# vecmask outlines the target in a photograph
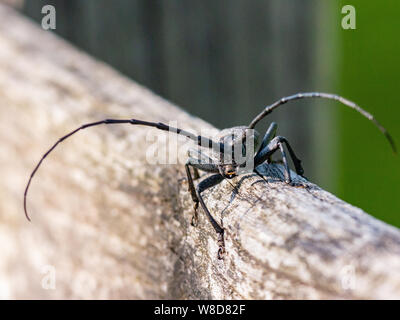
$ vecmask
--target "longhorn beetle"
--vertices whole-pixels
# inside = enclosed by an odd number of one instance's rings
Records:
[[[297,174],[302,176],[304,172],[300,161],[296,156],[286,138],[281,136],[276,136],[277,124],[272,122],[258,147],[258,134],[254,129],[257,123],[278,107],[292,101],[307,98],[321,98],[335,100],[357,111],[375,124],[388,140],[395,154],[396,148],[393,140],[385,128],[369,113],[353,102],[334,94],[314,92],[300,93],[285,97],[264,108],[264,110],[255,117],[248,126],[233,127],[222,131],[218,143],[209,138],[203,137],[181,129],[172,127],[162,123],[151,122],[135,119],[109,119],[85,124],[62,137],[44,154],[32,172],[25,189],[24,196],[24,209],[26,218],[30,221],[26,205],[27,194],[32,179],[42,162],[57,145],[82,129],[104,124],[127,124],[153,127],[165,131],[170,131],[194,141],[200,147],[209,148],[215,157],[210,157],[205,153],[199,150],[189,150],[188,159],[185,165],[189,190],[194,204],[194,214],[192,218],[192,226],[197,223],[197,211],[199,202],[207,217],[218,236],[218,258],[222,259],[225,252],[224,237],[224,229],[213,217],[203,201],[202,194],[205,190],[218,184],[224,179],[231,179],[243,173],[249,157],[246,148],[248,141],[252,142],[254,149],[251,158],[252,163],[251,170],[261,176],[256,167],[265,162],[269,163],[271,155],[279,150],[282,156],[284,168],[285,182],[291,185],[291,177],[286,154],[284,148],[286,146]],[[200,182],[196,189],[193,180],[199,178],[198,170],[215,174]],[[193,177],[189,167],[193,168],[194,175]],[[239,150],[240,157],[237,156],[236,150]]]

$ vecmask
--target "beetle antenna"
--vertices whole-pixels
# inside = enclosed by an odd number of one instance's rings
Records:
[[[162,130],[176,133],[177,134],[182,135],[196,142],[200,146],[209,148],[214,150],[218,152],[224,152],[224,147],[223,143],[217,143],[210,139],[199,135],[196,135],[190,132],[177,128],[172,127],[162,123],[151,122],[134,119],[121,120],[117,119],[105,119],[105,120],[89,123],[83,125],[67,134],[59,139],[41,158],[32,172],[29,179],[25,189],[24,196],[24,210],[26,218],[31,222],[27,209],[27,195],[32,179],[44,160],[56,147],[60,143],[76,133],[81,130],[91,127],[104,124],[122,124],[141,125],[153,127]]]
[[[357,111],[365,117],[374,123],[378,128],[385,136],[389,142],[391,146],[394,153],[397,153],[397,149],[393,139],[386,129],[376,120],[372,114],[363,109],[353,102],[342,97],[334,94],[315,92],[310,92],[306,93],[298,93],[281,99],[268,106],[258,115],[257,115],[249,125],[248,128],[253,129],[260,120],[270,113],[279,106],[291,101],[306,98],[322,98],[326,99],[335,100]]]

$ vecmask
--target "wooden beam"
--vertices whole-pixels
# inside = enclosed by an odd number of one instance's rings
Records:
[[[217,236],[200,209],[199,227],[189,225],[193,210],[182,164],[160,165],[150,163],[153,157],[147,155],[155,142],[150,139],[168,136],[153,129],[120,125],[90,128],[63,142],[43,164],[33,182],[28,202],[33,223],[27,222],[22,211],[23,189],[32,169],[41,156],[60,136],[84,123],[109,118],[134,118],[163,122],[176,121],[180,127],[201,133],[207,129],[210,135],[218,131],[205,122],[188,114],[142,87],[30,22],[11,9],[0,5],[0,212],[0,284],[0,296],[6,298],[98,298],[251,299],[400,298],[400,232],[294,174],[295,180],[307,187],[292,187],[283,183],[280,164],[260,167],[267,181],[255,175],[241,176],[230,181],[239,188],[237,194],[227,180],[205,193],[206,204],[226,229],[226,258],[221,261],[216,258]]]

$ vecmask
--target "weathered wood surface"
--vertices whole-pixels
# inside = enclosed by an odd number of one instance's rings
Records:
[[[110,117],[134,117],[167,122],[174,119],[180,127],[200,132],[202,128],[213,130],[208,124],[191,116],[48,33],[41,30],[11,10],[0,6],[0,244],[0,297],[17,298],[200,298],[288,299],[333,298],[400,298],[400,232],[339,199],[311,183],[303,181],[308,188],[290,187],[281,182],[280,166],[263,167],[267,182],[254,175],[241,176],[231,181],[240,188],[237,195],[226,181],[205,194],[206,203],[226,229],[226,258],[222,262],[216,259],[216,236],[201,210],[199,227],[195,228],[190,225],[192,205],[182,165],[151,165],[146,159],[146,152],[152,144],[148,134],[161,134],[153,129],[125,126],[106,126],[88,129],[62,144],[44,163],[33,182],[28,202],[33,223],[25,221],[22,208],[23,189],[31,170],[44,151],[61,135],[83,123]],[[48,266],[54,267],[56,278],[55,289],[45,289],[49,277]]]

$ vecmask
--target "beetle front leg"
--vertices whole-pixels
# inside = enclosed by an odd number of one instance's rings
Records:
[[[217,174],[207,178],[201,182],[199,184],[196,190],[198,198],[202,207],[215,231],[217,232],[218,238],[218,245],[219,247],[217,257],[218,255],[218,259],[223,259],[225,253],[224,230],[216,221],[207,208],[201,195],[201,193],[207,189],[216,185],[224,179],[222,175]]]
[[[194,185],[192,176],[189,165],[190,165],[189,160],[185,165],[186,175],[187,173],[188,187],[188,191],[190,192],[192,199],[192,200],[194,203],[194,212],[191,221],[192,226],[197,226],[198,220],[198,216],[197,211],[199,203],[199,202]]]
[[[194,203],[194,212],[191,221],[192,226],[197,226],[198,222],[198,215],[197,211],[199,203],[199,199],[194,186],[193,180],[199,178],[198,170],[206,171],[215,173],[218,172],[218,168],[215,164],[211,163],[199,163],[199,160],[189,157],[185,165],[186,172],[188,181],[188,191],[190,192],[192,199]],[[191,173],[190,168],[191,166],[194,170],[194,178]]]
[[[198,180],[200,177],[199,170],[195,167],[193,167],[193,180]]]

